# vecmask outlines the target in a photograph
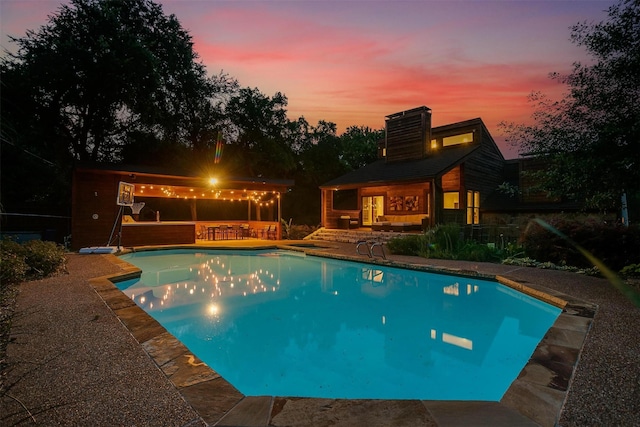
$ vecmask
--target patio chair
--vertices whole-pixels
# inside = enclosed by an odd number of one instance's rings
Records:
[[[197,233],[197,238],[201,240],[208,240],[208,233],[207,226],[204,224],[200,224],[199,226],[199,230]]]
[[[274,225],[270,225],[268,231],[268,239],[273,239],[274,241],[277,237],[277,227]]]

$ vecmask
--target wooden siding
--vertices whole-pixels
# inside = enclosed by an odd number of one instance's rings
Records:
[[[72,193],[72,212],[71,227],[72,233],[71,248],[75,250],[85,247],[108,245],[120,208],[116,203],[116,198],[118,186],[121,181],[137,184],[141,182],[147,184],[170,185],[201,185],[202,180],[197,178],[137,173],[131,173],[127,171],[99,170],[91,169],[76,169],[73,176]],[[241,188],[264,191],[283,191],[287,186],[274,183],[246,182]],[[269,219],[274,219],[278,229],[278,237],[282,233],[275,214],[278,207],[270,205],[267,209]],[[116,226],[111,244],[117,244],[117,233],[120,227]],[[124,214],[130,214],[130,208],[124,208]],[[240,186],[243,184],[239,181],[232,185]]]
[[[389,117],[386,121],[386,161],[391,162],[414,159],[420,159],[426,155],[430,139],[431,119],[431,114],[429,109],[423,107],[418,109],[396,114]]]
[[[107,175],[88,172],[75,173],[72,195],[72,236],[71,247],[76,250],[83,247],[107,245],[120,207],[116,205],[116,197],[118,185],[122,177],[114,175]]]
[[[478,121],[474,120],[469,121],[459,124],[455,124],[438,127],[432,130],[432,134],[431,139],[436,141],[436,145],[435,149],[439,150],[444,148],[443,143],[444,138],[469,133],[473,133],[473,141],[465,144],[477,144],[481,143],[482,127]]]
[[[358,218],[359,222],[361,222],[360,210],[333,210],[333,190],[327,189],[322,189],[322,223],[324,227],[331,228],[338,228],[339,218],[347,215],[353,218]],[[360,196],[358,196],[358,205],[360,208]]]
[[[451,162],[441,174],[424,182],[403,182],[391,180],[379,185],[354,184],[354,186],[361,185],[359,197],[368,196],[385,196],[385,213],[410,213],[406,211],[390,211],[390,197],[418,195],[418,210],[411,213],[428,213],[431,225],[453,222],[464,224],[466,220],[467,191],[476,191],[480,193],[480,212],[486,199],[504,180],[503,176],[504,158],[480,118],[438,127],[430,131],[430,110],[422,107],[408,112],[387,116],[387,135],[386,139],[387,161],[415,159],[419,150],[423,157],[429,149],[431,138],[438,141],[437,147],[427,154],[435,157],[452,147],[442,147],[442,138],[466,133],[473,133],[473,140],[464,155]],[[330,191],[323,191],[323,225],[327,227],[336,227],[338,216],[347,214],[333,211]],[[443,192],[458,191],[460,199],[460,209],[443,209]]]
[[[448,172],[442,176],[442,188],[444,192],[459,191],[461,190],[461,166],[457,166]]]
[[[442,176],[441,183],[442,192],[453,191],[460,191],[460,209],[443,209],[442,193],[436,192],[436,202],[437,210],[435,217],[437,223],[455,222],[461,224],[466,222],[467,191],[480,191],[480,209],[482,213],[483,203],[490,194],[494,192],[503,181],[503,175],[504,159],[491,137],[481,123],[477,123],[473,126],[458,129],[456,132],[449,130],[438,137],[448,136],[453,133],[474,132],[474,143],[479,143],[480,147],[475,151],[460,165],[453,168]]]
[[[542,204],[557,203],[561,201],[561,198],[557,197],[549,197],[545,191],[535,189],[538,183],[534,180],[536,179],[529,174],[532,172],[536,172],[544,170],[546,166],[545,161],[540,159],[529,159],[519,161],[520,168],[519,177],[520,199],[522,203],[537,203]]]
[[[482,143],[480,149],[470,158],[464,164],[463,190],[464,194],[461,194],[461,204],[464,196],[464,206],[467,206],[466,199],[466,191],[480,191],[480,208],[482,211],[483,202],[490,194],[497,190],[498,186],[504,181],[503,176],[504,159],[499,150],[495,145],[488,134],[482,129]]]
[[[156,245],[187,244],[194,244],[196,240],[196,227],[195,223],[176,223],[150,222],[146,223],[123,224],[122,229],[122,246],[129,247],[137,246]]]
[[[426,214],[432,217],[433,207],[433,203],[431,191],[432,187],[430,182],[423,182],[419,183],[381,185],[359,188],[358,202],[359,210],[334,210],[332,204],[332,190],[326,189],[322,189],[322,198],[323,226],[327,228],[338,228],[339,218],[344,215],[348,215],[353,218],[358,218],[362,223],[361,210],[361,201],[362,197],[383,196],[385,201],[385,213],[399,215],[408,214]],[[390,201],[392,197],[403,197],[403,202],[407,196],[413,196],[417,197],[417,210],[411,210],[404,209],[391,211]]]

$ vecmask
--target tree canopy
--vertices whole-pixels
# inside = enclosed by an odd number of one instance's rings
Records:
[[[34,129],[32,138],[21,143],[40,149],[46,157],[58,152],[65,152],[76,160],[108,161],[120,160],[123,148],[138,135],[147,135],[158,141],[168,140],[193,144],[191,113],[202,109],[193,107],[203,104],[211,92],[212,81],[208,79],[203,65],[199,63],[189,35],[180,25],[175,16],[164,14],[160,5],[147,0],[102,1],[98,0],[73,0],[68,4],[64,4],[38,32],[29,31],[24,38],[14,40],[19,46],[18,54],[5,60],[2,65],[8,92],[12,97],[6,102],[25,97],[27,110],[8,118],[14,129],[7,129],[6,138],[21,139],[16,129]]]
[[[622,193],[637,198],[640,190],[640,71],[640,2],[636,0],[624,0],[608,9],[608,20],[596,24],[583,22],[571,27],[571,41],[584,47],[592,60],[587,63],[575,62],[570,74],[551,73],[550,77],[568,86],[568,90],[563,99],[555,101],[540,93],[532,93],[530,100],[535,106],[534,125],[502,124],[507,133],[509,141],[519,147],[521,154],[544,159],[548,168],[536,174],[541,188],[556,196],[562,196],[585,202],[585,206],[606,209],[619,207]]]
[[[279,92],[269,97],[256,88],[242,88],[234,78],[222,72],[210,77],[194,50],[191,37],[174,15],[166,15],[160,5],[150,0],[70,0],[49,17],[46,24],[20,38],[13,38],[17,51],[2,58],[2,105],[1,112],[3,207],[16,210],[16,201],[29,212],[37,205],[48,212],[55,206],[67,211],[70,199],[70,171],[75,161],[119,162],[223,172],[231,175],[293,178],[304,202],[289,206],[290,213],[311,223],[319,218],[319,185],[350,169],[360,166],[376,156],[376,141],[380,132],[351,126],[342,138],[336,135],[336,124],[320,120],[314,127],[302,117],[291,121],[287,116],[288,97]]]

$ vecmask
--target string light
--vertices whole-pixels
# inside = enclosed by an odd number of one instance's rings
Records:
[[[237,202],[247,201],[260,206],[267,206],[274,205],[276,201],[281,198],[281,194],[276,191],[254,191],[231,189],[209,189],[207,192],[197,188],[174,186],[162,186],[156,189],[150,185],[140,185],[137,190],[137,194],[147,197],[157,197],[186,199],[197,199],[201,198],[206,199],[217,199],[227,201],[239,201]]]

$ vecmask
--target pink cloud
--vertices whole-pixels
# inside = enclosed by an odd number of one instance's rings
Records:
[[[313,125],[319,120],[335,121],[340,132],[350,125],[364,125],[381,129],[386,115],[421,105],[432,107],[434,126],[481,116],[496,139],[500,139],[496,125],[501,121],[528,122],[533,111],[526,98],[535,89],[555,96],[564,89],[546,76],[552,71],[569,71],[572,61],[581,59],[580,50],[570,44],[568,26],[579,21],[604,18],[608,1],[574,2],[393,2],[389,1],[299,2],[161,0],[165,13],[174,13],[193,38],[196,52],[211,74],[222,70],[237,78],[243,86],[257,87],[268,96],[280,91],[289,97],[288,115],[293,119],[304,115]],[[6,33],[22,36],[27,28],[37,29],[60,4],[58,0],[1,0],[3,47],[6,43]]]

